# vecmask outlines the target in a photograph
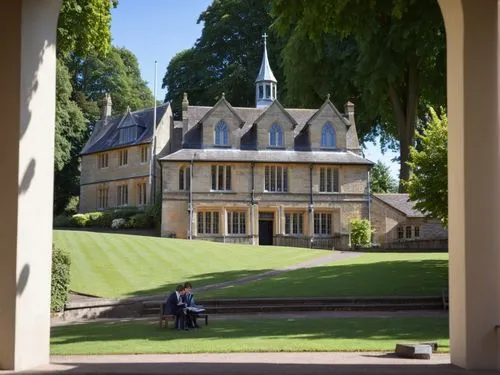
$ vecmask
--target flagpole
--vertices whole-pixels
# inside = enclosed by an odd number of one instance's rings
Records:
[[[153,97],[154,101],[153,112],[153,128],[151,146],[150,169],[149,177],[150,189],[150,202],[154,204],[155,202],[155,184],[154,178],[155,156],[156,137],[157,107],[156,93],[157,77],[157,62],[155,59],[154,82],[154,90]]]

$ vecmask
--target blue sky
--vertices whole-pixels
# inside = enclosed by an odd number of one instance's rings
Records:
[[[157,88],[156,97],[163,101],[166,91],[161,89],[161,83],[170,59],[182,50],[192,47],[201,33],[202,25],[196,23],[200,13],[208,7],[213,0],[120,0],[118,8],[112,11],[112,27],[113,45],[120,47],[124,47],[132,51],[138,59],[143,79],[147,81],[152,91],[154,79],[154,61],[158,60],[157,71]],[[381,153],[378,144],[367,144],[364,151],[367,158],[375,162],[379,160],[390,166],[391,174],[397,178],[399,170],[399,164],[390,162],[396,155],[391,152]]]

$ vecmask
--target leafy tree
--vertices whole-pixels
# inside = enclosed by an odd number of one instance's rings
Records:
[[[100,54],[105,54],[110,50],[111,42],[111,8],[117,6],[119,0],[63,0],[58,20],[57,37],[58,56],[63,56],[73,52],[84,57],[93,50]]]
[[[370,188],[372,193],[394,193],[398,191],[397,181],[391,176],[390,172],[389,167],[379,160],[373,167],[370,174]]]
[[[448,191],[447,168],[447,148],[448,122],[446,114],[442,110],[440,116],[436,113],[434,109],[430,108],[430,119],[425,130],[421,134],[417,133],[419,147],[411,147],[409,164],[413,171],[412,175],[405,183],[411,200],[416,201],[415,207],[423,213],[432,217],[440,219],[444,225],[447,225],[448,219]]]
[[[175,115],[179,116],[181,102],[183,92],[188,92],[190,104],[201,105],[212,105],[223,91],[234,106],[255,106],[255,81],[261,62],[263,52],[262,33],[268,32],[272,21],[268,0],[216,0],[199,16],[198,23],[203,22],[202,35],[191,49],[180,52],[170,62],[163,80],[162,88],[167,88],[166,101],[171,101]],[[285,88],[281,66],[280,54],[283,44],[274,34],[270,34],[267,45],[271,66],[278,81],[284,83],[277,85],[281,95]]]
[[[400,179],[408,179],[410,172],[408,161],[410,146],[414,144],[414,137],[418,116],[422,114],[428,103],[442,105],[445,99],[444,58],[445,54],[444,27],[439,7],[435,0],[379,0],[375,1],[357,0],[319,0],[314,2],[300,1],[273,0],[273,13],[276,18],[275,25],[280,34],[288,40],[284,53],[285,70],[290,93],[295,95],[296,89],[291,82],[298,82],[305,91],[301,95],[309,100],[319,100],[326,90],[340,90],[338,95],[351,97],[362,110],[359,123],[368,122],[371,136],[381,134],[384,146],[394,140],[398,140],[400,153]]]
[[[55,146],[54,169],[55,167],[54,211],[57,213],[61,212],[72,195],[78,194],[79,180],[78,182],[79,171],[78,155],[84,143],[87,131],[87,124],[82,112],[75,102],[71,100],[72,90],[71,82],[68,70],[62,62],[58,59],[56,69],[56,111],[55,134]]]
[[[74,91],[74,98],[85,112],[88,121],[95,121],[99,114],[97,105],[102,99],[106,92],[110,92],[113,103],[113,114],[123,113],[129,107],[133,110],[153,106],[153,96],[145,81],[141,78],[138,60],[132,52],[124,48],[112,47],[109,53],[104,56],[94,52],[85,57],[73,54],[65,59],[71,74]]]

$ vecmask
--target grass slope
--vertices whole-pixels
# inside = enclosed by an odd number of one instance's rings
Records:
[[[281,274],[271,278],[242,285],[199,294],[198,298],[215,297],[325,297],[352,296],[424,296],[441,295],[442,289],[447,287],[448,279],[448,253],[379,253],[377,254],[364,254],[359,257],[309,269],[302,269]]]
[[[97,233],[84,231],[54,230],[54,245],[69,251],[71,258],[71,289],[75,291],[105,297],[113,297],[164,294],[180,282],[191,281],[195,287],[243,277],[251,274],[263,272],[327,255],[329,251],[313,251],[305,249],[276,247],[258,247],[243,245],[220,244],[206,241],[190,241],[119,234]]]
[[[437,341],[441,351],[449,351],[448,318],[427,318],[391,317],[391,318],[285,319],[258,319],[217,321],[201,329],[187,332],[170,329],[160,329],[156,321],[152,323],[137,322],[131,323],[94,323],[79,325],[52,328],[51,355],[96,354],[172,353],[237,352],[323,351],[393,351],[397,342],[422,342]]]

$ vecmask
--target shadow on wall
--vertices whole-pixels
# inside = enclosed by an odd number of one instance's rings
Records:
[[[17,282],[16,288],[16,292],[17,296],[21,296],[23,293],[27,285],[29,279],[30,273],[30,268],[29,264],[25,264],[22,269]]]

